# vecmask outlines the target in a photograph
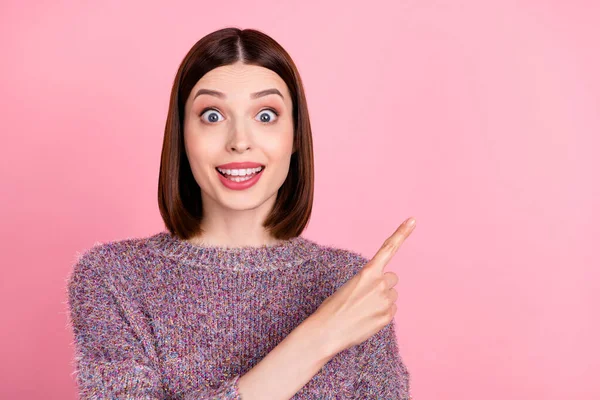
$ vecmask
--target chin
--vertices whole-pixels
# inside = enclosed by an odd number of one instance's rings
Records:
[[[265,199],[261,199],[257,197],[246,194],[241,193],[238,195],[232,195],[228,193],[220,196],[220,203],[223,208],[227,208],[233,210],[240,211],[258,208],[265,202]]]

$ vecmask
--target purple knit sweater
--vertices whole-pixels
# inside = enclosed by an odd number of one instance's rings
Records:
[[[273,245],[231,248],[192,244],[164,231],[151,236],[97,244],[78,256],[67,285],[70,323],[75,337],[75,355],[74,366],[81,399],[242,399],[238,389],[238,379],[254,366],[369,260],[349,250],[320,245],[301,236]],[[409,399],[409,373],[402,361],[396,339],[395,321],[392,321],[377,333],[362,343],[337,353],[292,399]]]

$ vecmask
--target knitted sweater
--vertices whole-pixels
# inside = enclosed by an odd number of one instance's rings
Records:
[[[368,260],[359,254],[348,250],[320,245],[301,236],[273,245],[233,248],[191,244],[165,231],[150,236],[96,244],[78,256],[67,281],[69,320],[75,339],[74,371],[81,399],[241,399],[237,380],[263,358],[326,299],[355,274]],[[331,359],[291,399],[409,399],[409,373],[402,361],[396,339],[395,321],[392,321],[377,333],[360,344],[341,351]]]

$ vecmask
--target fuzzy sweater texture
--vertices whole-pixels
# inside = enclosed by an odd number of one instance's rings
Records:
[[[192,244],[165,231],[149,236],[95,244],[78,256],[67,281],[69,321],[74,334],[75,356],[73,365],[80,399],[241,399],[237,380],[259,362],[295,328],[315,311],[321,303],[361,269],[368,259],[353,251],[318,244],[301,236],[273,245],[231,248]],[[401,358],[396,337],[395,320],[360,344],[337,353],[291,399],[371,399],[410,400],[409,373]]]

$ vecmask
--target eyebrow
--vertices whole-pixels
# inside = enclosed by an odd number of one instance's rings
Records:
[[[284,98],[279,89],[273,88],[268,89],[253,93],[250,94],[250,98],[253,99],[273,94],[279,95],[283,100]],[[224,100],[227,96],[223,93],[215,90],[207,89],[200,89],[195,93],[194,99],[200,95],[204,94],[214,96]]]

